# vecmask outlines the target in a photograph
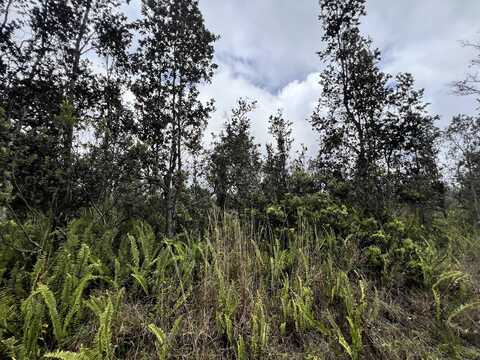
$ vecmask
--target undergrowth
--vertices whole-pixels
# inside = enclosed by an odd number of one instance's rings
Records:
[[[427,227],[412,218],[396,217],[382,223],[370,218],[363,218],[350,208],[329,206],[309,214],[285,213],[281,207],[269,209],[261,221],[240,219],[232,214],[211,213],[208,229],[202,234],[183,233],[171,239],[161,237],[145,222],[134,220],[119,225],[115,213],[109,217],[94,210],[87,211],[66,228],[54,228],[48,217],[37,214],[23,223],[7,220],[1,224],[0,281],[0,357],[15,359],[169,359],[173,358],[196,359],[216,358],[247,359],[480,359],[480,305],[478,276],[479,238],[451,217],[434,219]]]

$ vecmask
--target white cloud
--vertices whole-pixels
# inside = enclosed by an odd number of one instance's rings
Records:
[[[261,106],[271,109],[270,99],[277,99],[291,84],[303,84],[311,73],[320,71],[322,66],[316,53],[321,47],[321,25],[318,20],[319,8],[317,0],[200,0],[207,26],[222,37],[216,45],[218,62],[229,68],[220,71],[219,76],[228,76],[236,78],[228,87],[241,86],[236,90],[229,89],[228,94],[257,97]],[[363,20],[362,31],[370,36],[383,53],[384,60],[382,65],[385,70],[394,74],[400,72],[411,72],[417,80],[417,86],[425,88],[426,100],[432,103],[431,110],[443,117],[439,125],[445,125],[455,113],[472,112],[476,104],[473,99],[454,97],[449,87],[451,82],[462,78],[467,70],[468,62],[475,55],[471,50],[460,47],[459,40],[474,40],[480,29],[477,19],[480,9],[480,1],[476,0],[404,0],[400,1],[368,0],[367,5],[368,16]],[[224,99],[224,91],[211,90],[216,93],[218,108],[228,108],[232,103],[231,99]],[[312,143],[314,135],[305,131],[305,137],[297,138],[298,142]],[[261,129],[257,123],[259,141],[265,139],[264,122]],[[298,96],[287,100],[283,97],[282,102],[291,104],[299,100]],[[214,80],[214,86],[220,85],[221,80]],[[297,108],[294,115],[300,116]],[[263,98],[268,102],[262,105]],[[306,109],[300,113],[307,113]]]
[[[294,133],[297,146],[301,143],[307,144],[312,150],[316,148],[316,136],[305,119],[309,118],[320,92],[317,74],[323,67],[316,54],[321,47],[321,25],[318,20],[319,6],[316,0],[200,0],[207,27],[222,38],[216,43],[216,60],[220,67],[211,85],[202,88],[202,96],[206,98],[215,97],[217,109],[207,130],[217,132],[225,120],[224,116],[241,96],[258,100],[258,108],[252,116],[252,128],[258,142],[264,144],[267,140],[267,118],[279,107],[284,108],[285,114],[294,124]],[[452,95],[449,83],[462,78],[468,69],[468,63],[476,54],[469,49],[461,47],[459,40],[474,40],[479,37],[478,15],[480,11],[480,0],[404,0],[400,1],[367,0],[368,16],[363,20],[362,31],[373,39],[374,43],[383,53],[382,67],[393,74],[400,72],[411,72],[417,80],[417,86],[425,88],[426,100],[430,102],[432,111],[442,116],[441,126],[447,124],[453,114],[461,112],[472,113],[477,103],[471,98],[460,98]],[[130,17],[138,17],[140,0],[132,0],[128,10]],[[207,143],[212,139],[207,135]]]
[[[460,112],[468,113],[474,111],[476,103],[470,98],[461,98],[453,95],[450,86],[452,82],[463,78],[468,67],[469,62],[476,54],[470,49],[461,46],[460,41],[475,40],[480,29],[478,25],[477,16],[480,12],[480,2],[476,0],[445,0],[441,2],[437,0],[405,0],[396,2],[380,0],[370,0],[367,5],[368,15],[361,29],[373,38],[375,45],[381,49],[385,60],[383,66],[386,71],[394,74],[400,72],[410,72],[415,76],[418,87],[425,88],[426,99],[431,103],[431,110],[443,117],[438,125],[444,126],[449,122],[452,116]]]
[[[318,21],[318,3],[314,0],[201,0],[200,3],[208,28],[221,36],[216,45],[216,49],[219,60],[231,66],[232,70],[237,71],[251,82],[277,90],[295,79],[301,79],[318,68],[318,59],[316,52],[320,46],[320,39],[321,33]]]
[[[210,133],[218,133],[222,128],[228,114],[239,98],[243,97],[258,101],[258,107],[251,115],[252,130],[257,142],[263,146],[271,140],[268,134],[268,118],[279,109],[283,109],[285,117],[293,123],[293,135],[296,140],[294,150],[299,149],[302,141],[308,146],[312,155],[316,149],[315,137],[312,133],[311,126],[307,120],[310,116],[316,104],[320,90],[317,73],[310,74],[302,81],[296,80],[288,84],[276,93],[272,94],[270,91],[253,84],[244,78],[235,74],[229,65],[221,64],[220,69],[212,83],[203,87],[201,93],[204,100],[211,98],[216,99],[216,110],[209,123],[205,140],[207,144],[212,140]]]

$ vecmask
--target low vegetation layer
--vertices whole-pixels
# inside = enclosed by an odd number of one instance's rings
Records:
[[[280,206],[270,206],[262,220],[213,212],[202,236],[184,233],[173,239],[156,237],[150,225],[142,221],[123,221],[116,212],[105,213],[102,209],[88,210],[64,229],[52,227],[48,218],[37,215],[24,222],[6,221],[1,224],[2,243],[0,251],[0,355],[16,359],[165,359],[172,358],[199,359],[216,358],[249,359],[476,359],[480,357],[479,239],[456,220],[455,214],[432,220],[428,226],[419,224],[413,217],[396,217],[382,224],[371,218],[362,218],[354,210],[318,197],[305,203],[316,204],[316,209],[306,206],[286,211]]]

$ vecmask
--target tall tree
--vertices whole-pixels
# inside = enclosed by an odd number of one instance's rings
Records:
[[[125,18],[120,11],[120,0],[42,0],[38,1],[15,1],[14,4],[21,3],[21,11],[16,11],[17,36],[10,39],[15,43],[9,47],[15,49],[4,56],[9,56],[7,66],[8,82],[4,83],[0,93],[6,116],[12,122],[16,135],[13,144],[18,160],[14,169],[14,190],[17,199],[22,198],[17,204],[29,203],[47,210],[51,209],[60,217],[68,217],[68,211],[83,202],[81,194],[73,195],[78,189],[76,176],[82,178],[75,169],[76,158],[74,148],[79,143],[75,139],[76,132],[83,130],[90,121],[94,121],[99,97],[99,80],[91,59],[118,45],[119,33],[125,33]]]
[[[480,226],[480,117],[475,118],[463,115],[459,115],[454,118],[445,131],[444,135],[449,145],[448,153],[454,161],[455,169],[455,178],[460,188],[459,194],[461,203],[464,205],[476,223]]]
[[[261,162],[259,148],[250,132],[250,122],[249,113],[255,109],[256,103],[241,99],[238,103],[237,107],[233,109],[230,117],[225,124],[223,130],[213,144],[213,149],[210,156],[209,173],[208,179],[216,198],[217,205],[223,209],[234,209],[240,212],[246,208],[254,206],[259,191]]]
[[[387,86],[390,76],[381,72],[378,66],[380,59],[380,51],[371,48],[371,41],[361,36],[359,28],[361,18],[365,13],[365,0],[320,0],[321,11],[320,18],[323,28],[324,50],[319,53],[321,60],[328,64],[321,76],[322,93],[319,105],[312,118],[311,123],[321,135],[320,167],[331,169],[330,176],[353,180],[360,194],[373,193],[373,177],[376,171],[376,162],[379,158],[379,135],[382,124],[380,118],[388,97],[389,90]]]
[[[92,112],[101,101],[100,93],[102,93],[99,75],[94,73],[93,68],[87,56],[96,56],[100,57],[109,56],[113,58],[125,56],[125,50],[131,37],[126,28],[126,17],[119,9],[121,4],[120,0],[69,0],[56,3],[55,19],[61,26],[57,41],[60,48],[56,51],[59,56],[58,62],[62,67],[65,74],[65,101],[72,106],[74,122],[63,122],[64,158],[64,165],[66,180],[66,200],[72,199],[73,174],[73,161],[74,131],[85,126],[85,121],[96,120]]]
[[[102,28],[99,40],[98,52],[102,65],[101,72],[97,74],[99,95],[95,109],[94,120],[90,127],[94,132],[96,141],[90,144],[90,153],[88,157],[88,165],[95,171],[91,171],[93,176],[92,180],[96,182],[95,191],[86,194],[91,200],[108,199],[121,199],[125,193],[119,190],[126,183],[122,179],[126,176],[129,180],[123,179],[130,183],[134,182],[131,178],[132,173],[122,173],[121,170],[130,149],[133,145],[133,139],[136,128],[134,120],[134,115],[124,100],[125,90],[130,80],[131,72],[127,51],[132,39],[132,34],[129,30],[129,26],[124,15],[111,16],[102,19],[98,26]]]
[[[438,145],[441,134],[435,123],[440,117],[429,113],[428,108],[429,104],[424,101],[424,89],[416,90],[414,86],[414,80],[412,74],[404,73],[395,76],[395,85],[389,95],[388,102],[383,118],[381,152],[382,150],[383,158],[380,163],[383,169],[383,185],[385,197],[385,202],[390,202],[391,206],[396,206],[396,201],[405,202],[420,208],[443,206],[443,185],[440,178],[440,173],[437,165]]]
[[[11,194],[11,165],[9,164],[9,160],[12,156],[11,149],[12,136],[11,131],[11,124],[8,123],[6,118],[5,118],[3,109],[0,107],[0,219],[3,215],[4,206],[9,202]]]
[[[285,119],[281,110],[274,115],[270,116],[269,121],[269,133],[272,135],[274,142],[267,145],[267,157],[264,166],[264,171],[265,177],[263,183],[265,193],[269,201],[275,201],[279,200],[281,196],[288,192],[288,179],[289,175],[288,162],[290,155],[291,147],[293,142],[291,129],[292,123]]]
[[[212,61],[216,36],[206,29],[202,15],[196,0],[144,0],[142,4],[142,18],[136,26],[140,34],[138,51],[134,55],[133,60],[136,79],[132,88],[136,98],[136,106],[140,119],[139,137],[145,144],[148,150],[145,160],[145,176],[151,185],[152,192],[156,192],[160,189],[165,207],[164,211],[166,223],[165,228],[167,234],[172,235],[175,230],[175,217],[178,197],[185,180],[184,167],[185,153],[197,151],[209,114],[213,109],[213,101],[202,103],[199,99],[198,84],[210,81],[216,66]]]
[[[326,186],[336,192],[341,188],[346,188],[353,196],[353,200],[369,211],[382,213],[392,193],[400,192],[408,183],[411,190],[415,181],[422,179],[425,191],[438,182],[438,172],[436,168],[436,150],[434,143],[439,134],[433,123],[437,118],[428,114],[421,90],[415,90],[413,77],[409,74],[400,74],[395,78],[381,71],[379,65],[381,57],[378,49],[372,49],[372,41],[362,36],[359,29],[361,19],[365,14],[365,0],[320,0],[324,48],[319,57],[328,64],[321,76],[322,93],[317,110],[313,114],[311,122],[320,134],[321,148],[317,162],[317,166]],[[397,181],[392,189],[392,174],[396,174]]]

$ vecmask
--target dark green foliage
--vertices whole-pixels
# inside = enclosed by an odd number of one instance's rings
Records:
[[[0,106],[0,177],[0,217],[4,216],[4,211],[3,207],[9,202],[12,190],[11,178],[12,176],[12,171],[9,160],[12,158],[11,144],[12,146],[12,126],[5,117],[4,111]]]
[[[217,204],[222,209],[234,209],[240,212],[244,209],[254,207],[257,201],[260,188],[260,175],[259,171],[261,164],[259,149],[250,131],[250,122],[249,113],[255,109],[256,103],[245,100],[239,100],[237,107],[233,109],[230,117],[225,124],[223,130],[213,144],[213,149],[210,155],[210,166],[208,180],[213,190]]]
[[[323,186],[332,193],[338,192],[339,187],[347,191],[348,197],[369,212],[380,216],[385,209],[399,201],[412,204],[423,209],[431,202],[437,205],[441,200],[436,200],[437,193],[443,194],[436,162],[436,142],[440,134],[433,124],[437,117],[429,115],[423,100],[423,91],[415,91],[413,77],[409,74],[401,74],[394,78],[379,69],[381,58],[379,50],[372,47],[372,41],[361,35],[359,27],[361,19],[365,14],[365,0],[346,0],[338,1],[326,0],[320,1],[324,48],[320,55],[321,60],[328,63],[321,75],[322,94],[317,108],[310,121],[320,135],[321,149],[315,164]]]
[[[269,123],[269,133],[273,136],[274,144],[267,144],[267,157],[263,166],[264,170],[263,191],[268,201],[271,202],[277,201],[289,191],[289,161],[292,143],[292,123],[284,119],[282,111],[278,110],[277,114],[270,116]]]
[[[444,135],[449,144],[449,154],[454,160],[451,165],[454,167],[454,175],[458,189],[456,193],[461,204],[473,223],[480,225],[480,141],[480,118],[476,118],[463,115],[460,115],[453,118],[452,122],[445,131]]]
[[[90,189],[82,188],[79,182],[83,175],[77,170],[79,132],[96,121],[96,111],[100,101],[100,76],[93,71],[92,56],[105,56],[109,52],[118,55],[125,46],[126,41],[124,25],[125,19],[119,12],[120,3],[115,0],[87,0],[83,1],[6,1],[2,2],[6,27],[1,33],[0,46],[8,50],[2,53],[2,64],[6,67],[2,73],[6,78],[1,81],[0,104],[5,110],[5,116],[12,125],[12,149],[16,155],[8,160],[12,173],[13,194],[12,205],[16,212],[22,216],[33,207],[47,212],[52,211],[57,221],[64,221],[81,206],[88,202]],[[22,36],[10,36],[15,28]]]
[[[213,101],[206,103],[200,102],[198,84],[210,81],[216,66],[213,62],[213,44],[217,37],[206,29],[197,1],[184,0],[173,2],[166,0],[150,0],[142,3],[142,11],[143,17],[135,26],[140,35],[139,46],[131,61],[136,79],[132,88],[136,101],[135,106],[139,116],[138,138],[145,144],[145,151],[140,159],[143,163],[144,175],[152,194],[159,194],[164,207],[165,230],[171,237],[176,229],[177,202],[182,192],[186,177],[184,162],[187,154],[195,154],[199,151],[201,139],[209,114],[213,109]]]

